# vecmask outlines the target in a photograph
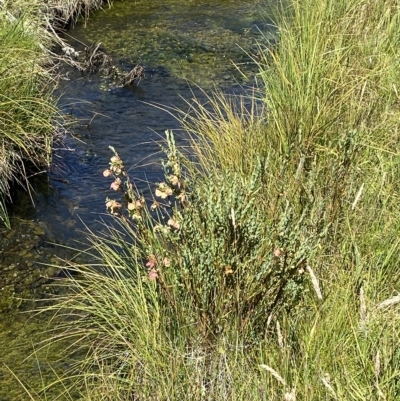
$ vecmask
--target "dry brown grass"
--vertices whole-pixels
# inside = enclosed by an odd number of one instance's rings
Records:
[[[26,12],[27,8],[30,11],[34,10],[35,14],[39,14],[43,19],[56,19],[64,23],[75,20],[81,16],[88,17],[90,11],[100,9],[105,6],[111,6],[113,0],[5,0],[1,6],[17,17]]]
[[[46,6],[56,17],[60,18],[64,21],[68,21],[73,20],[81,16],[88,17],[90,11],[100,9],[104,6],[111,6],[113,0],[46,0]]]

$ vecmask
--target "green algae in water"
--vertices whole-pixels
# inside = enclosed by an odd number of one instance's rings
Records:
[[[42,400],[66,400],[79,399],[78,389],[70,389],[68,395],[62,396],[64,388],[62,384],[54,385],[58,378],[62,378],[76,359],[65,357],[65,349],[72,344],[66,341],[54,343],[45,348],[41,348],[41,342],[43,338],[43,332],[47,327],[50,316],[36,316],[32,313],[19,314],[11,313],[1,315],[0,326],[0,401],[19,401],[31,399],[23,387],[24,385],[37,401]],[[50,386],[44,394],[42,390],[45,386]],[[68,387],[68,380],[63,383]]]
[[[152,67],[164,67],[172,77],[185,79],[204,88],[223,83],[242,82],[252,75],[257,71],[250,55],[256,53],[257,41],[263,38],[258,28],[264,28],[265,35],[270,36],[268,25],[263,17],[263,10],[267,10],[267,1],[258,0],[227,1],[191,0],[161,0],[155,1],[140,0],[134,1],[115,2],[113,7],[105,12],[99,12],[91,16],[88,22],[75,28],[70,34],[89,44],[101,42],[103,47],[116,58],[121,58],[131,64],[139,63]]]
[[[62,261],[54,255],[55,251],[54,246],[47,242],[51,239],[45,225],[31,220],[12,219],[12,230],[0,229],[0,388],[0,401],[12,401],[29,400],[28,396],[18,380],[22,381],[33,393],[40,391],[44,386],[52,383],[67,370],[68,366],[73,361],[65,357],[64,350],[69,344],[55,343],[41,350],[40,342],[45,338],[51,338],[50,334],[43,335],[44,331],[56,326],[55,320],[51,320],[52,314],[46,313],[37,316],[29,310],[38,306],[37,300],[52,297],[53,293],[61,291],[49,278],[56,277],[60,272]],[[52,395],[58,394],[63,390],[60,386],[46,392],[47,399],[53,399]],[[61,248],[56,253],[65,257],[70,256],[71,252],[64,253]],[[40,396],[34,399],[41,400]]]

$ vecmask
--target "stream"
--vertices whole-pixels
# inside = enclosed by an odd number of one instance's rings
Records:
[[[36,388],[54,378],[53,373],[47,366],[47,362],[57,360],[57,353],[43,355],[39,352],[25,359],[46,324],[45,316],[36,318],[19,312],[32,308],[33,302],[20,302],[20,298],[36,299],[48,290],[45,278],[57,275],[63,259],[74,257],[73,248],[80,249],[84,246],[87,230],[101,231],[110,219],[105,213],[105,198],[112,195],[109,181],[102,176],[112,154],[108,146],[113,146],[123,159],[140,191],[147,192],[150,184],[159,181],[162,175],[160,143],[167,128],[175,131],[180,145],[186,145],[185,134],[181,132],[174,108],[187,110],[193,96],[206,102],[206,94],[217,88],[230,93],[243,93],[244,87],[253,85],[257,69],[251,57],[258,51],[257,43],[271,39],[272,33],[266,16],[268,0],[134,0],[116,1],[112,8],[94,13],[64,34],[64,39],[77,50],[82,52],[88,45],[101,43],[101,49],[109,55],[120,70],[129,72],[137,63],[145,67],[145,76],[130,87],[121,87],[99,74],[84,74],[72,68],[62,68],[63,77],[57,91],[59,106],[65,115],[75,121],[62,143],[56,146],[53,165],[49,174],[39,175],[32,180],[31,197],[21,191],[15,193],[11,213],[12,232],[1,231],[2,240],[0,267],[0,401],[12,401],[28,399],[21,387],[3,363],[9,366],[24,383]]]

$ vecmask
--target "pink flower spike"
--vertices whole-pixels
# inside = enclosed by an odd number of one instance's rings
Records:
[[[176,229],[177,230],[181,229],[180,228],[180,224],[177,221],[173,219],[169,219],[167,223],[170,226]]]
[[[148,262],[146,263],[146,267],[150,269],[154,269],[155,266],[157,262],[155,257],[153,256],[155,255],[150,255],[148,258]]]
[[[156,210],[159,206],[160,204],[156,201],[154,201],[150,208],[152,211]]]
[[[111,171],[108,169],[107,169],[103,171],[103,176],[105,177],[109,177],[111,175]]]
[[[171,185],[178,186],[180,187],[180,182],[178,177],[174,175],[171,175],[169,178],[171,183],[173,184]]]
[[[110,188],[116,191],[120,188],[121,183],[121,179],[119,178],[118,178],[111,184]]]
[[[161,197],[162,199],[166,199],[168,195],[164,192],[159,189],[156,189],[155,194],[157,197]]]
[[[119,209],[123,206],[122,205],[114,200],[108,200],[106,204],[107,210],[113,214],[117,214],[119,213]]]
[[[149,273],[149,279],[152,281],[156,279],[157,277],[158,279],[158,275],[156,270],[155,269],[151,269]]]

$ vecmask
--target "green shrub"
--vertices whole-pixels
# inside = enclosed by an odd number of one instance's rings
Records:
[[[246,339],[250,332],[258,340],[263,337],[266,321],[270,315],[276,313],[278,307],[282,305],[289,306],[302,290],[305,268],[310,261],[318,243],[318,235],[307,229],[308,223],[312,224],[310,217],[306,211],[300,216],[294,214],[289,204],[279,212],[277,220],[269,220],[264,210],[262,176],[268,167],[260,162],[253,175],[248,178],[240,177],[237,173],[225,172],[210,175],[205,182],[193,183],[192,202],[182,214],[182,221],[171,258],[173,262],[173,270],[164,272],[166,276],[172,275],[172,281],[182,293],[179,297],[186,297],[190,300],[186,309],[194,313],[192,324],[200,325],[202,334],[206,337],[210,335],[218,338],[219,333],[231,333],[237,331]]]
[[[109,169],[104,172],[106,176],[114,175],[112,188],[123,193],[121,201],[107,199],[107,208],[111,213],[119,215],[124,207],[136,223],[131,227],[127,218],[121,219],[125,230],[133,240],[126,252],[148,263],[143,263],[143,274],[147,265],[150,277],[158,283],[160,302],[169,310],[175,310],[176,325],[189,325],[197,328],[197,334],[213,343],[218,342],[219,335],[237,331],[241,333],[243,339],[259,340],[263,338],[266,321],[281,306],[289,307],[293,301],[298,299],[303,288],[304,274],[313,262],[313,257],[327,230],[316,229],[316,222],[306,206],[299,215],[289,202],[280,204],[272,220],[264,210],[263,189],[263,178],[268,166],[268,162],[260,160],[251,177],[243,177],[236,173],[227,171],[211,175],[205,180],[201,177],[182,178],[180,162],[183,158],[176,150],[173,136],[167,132],[168,143],[165,182],[160,183],[155,193],[165,201],[164,205],[155,200],[151,208],[158,210],[158,217],[153,216],[142,197],[135,192],[120,158],[116,153],[112,158]],[[125,249],[126,245],[122,242],[121,246]]]

